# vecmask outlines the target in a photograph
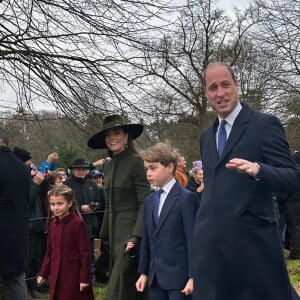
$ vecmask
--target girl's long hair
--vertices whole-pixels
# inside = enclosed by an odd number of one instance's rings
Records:
[[[61,196],[68,202],[72,202],[72,206],[69,209],[70,212],[73,211],[80,217],[81,217],[81,215],[78,208],[74,198],[74,194],[71,188],[65,185],[61,185],[61,186],[54,187],[50,190],[49,191],[47,195],[48,201],[49,204],[50,198],[52,196]],[[49,229],[49,225],[50,221],[54,216],[49,206],[48,213],[48,218],[46,224],[46,233],[47,233]]]

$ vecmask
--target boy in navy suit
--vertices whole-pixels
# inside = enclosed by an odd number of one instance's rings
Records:
[[[148,180],[152,186],[157,186],[158,190],[146,197],[144,211],[144,226],[142,239],[140,260],[138,271],[141,275],[136,283],[137,290],[141,292],[145,289],[147,282],[149,289],[149,296],[150,300],[178,300],[191,299],[193,290],[192,265],[191,259],[192,255],[192,241],[194,222],[198,204],[196,195],[190,191],[182,187],[175,179],[175,174],[178,157],[177,153],[167,145],[162,143],[159,143],[154,146],[144,151],[139,155],[143,158]]]

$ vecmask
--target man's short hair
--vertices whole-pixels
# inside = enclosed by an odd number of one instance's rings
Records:
[[[9,132],[7,128],[1,127],[0,128],[0,145],[3,145],[8,146],[9,142]]]
[[[211,63],[207,65],[203,73],[203,79],[204,87],[206,87],[206,73],[209,68],[216,66],[223,66],[227,68],[230,73],[232,77],[233,81],[236,81],[236,78],[233,70],[229,65],[225,63],[220,61],[216,61],[216,62]]]

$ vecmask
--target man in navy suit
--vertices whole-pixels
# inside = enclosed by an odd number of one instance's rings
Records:
[[[142,292],[148,282],[150,300],[178,300],[191,299],[191,295],[193,291],[193,280],[191,276],[192,268],[192,241],[194,221],[198,203],[197,195],[182,187],[175,179],[175,174],[178,157],[175,151],[165,144],[159,143],[154,146],[142,152],[141,156],[144,160],[148,180],[152,186],[156,186],[160,189],[147,197],[145,201],[144,214],[144,228],[142,238],[141,251],[138,272],[141,274],[136,284],[137,290]]]
[[[238,95],[238,84],[230,67],[220,62],[209,64],[204,73],[205,89],[205,94],[211,107],[217,112],[218,116],[213,125],[202,134],[200,142],[201,157],[203,164],[205,189],[202,194],[202,198],[196,218],[194,232],[194,300],[288,300],[299,299],[290,284],[278,231],[278,225],[271,192],[290,192],[298,187],[300,182],[295,165],[291,156],[283,128],[278,119],[272,116],[252,110],[245,104],[239,102]]]

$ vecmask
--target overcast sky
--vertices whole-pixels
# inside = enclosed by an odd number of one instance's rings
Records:
[[[226,8],[227,13],[230,15],[233,9],[233,7],[237,7],[237,8],[242,10],[243,9],[250,3],[250,0],[222,0],[218,2],[225,10]]]

